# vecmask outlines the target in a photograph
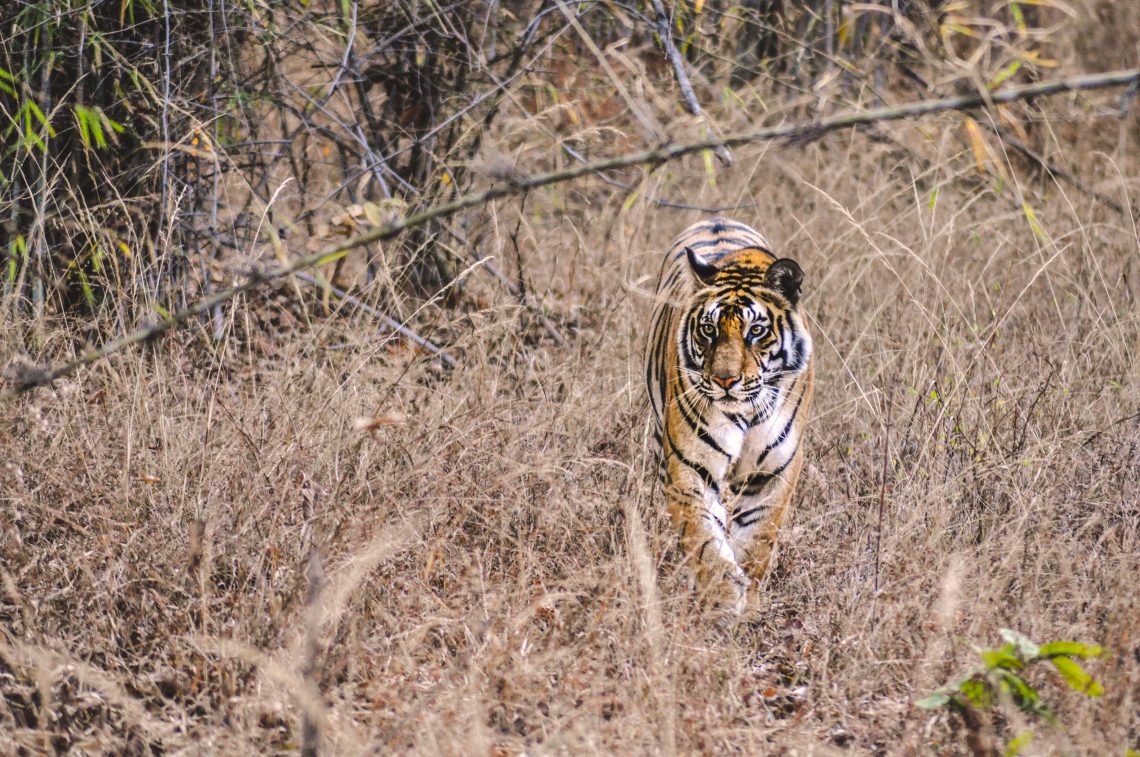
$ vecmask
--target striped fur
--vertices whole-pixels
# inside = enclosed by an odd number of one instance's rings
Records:
[[[659,442],[668,511],[680,534],[683,551],[694,570],[702,596],[742,610],[749,585],[765,574],[777,533],[789,506],[802,464],[801,440],[813,391],[812,344],[798,306],[801,271],[795,262],[774,257],[765,238],[746,225],[720,218],[711,218],[687,228],[668,250],[660,273],[646,359],[646,378]]]

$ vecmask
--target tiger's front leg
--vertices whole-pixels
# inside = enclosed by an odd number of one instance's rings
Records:
[[[794,457],[784,469],[774,474],[756,470],[735,480],[731,488],[736,496],[730,497],[731,515],[728,530],[737,558],[749,577],[759,582],[768,571],[773,549],[793,496],[802,464],[802,452],[798,450]]]
[[[673,522],[680,532],[682,550],[695,575],[698,593],[702,599],[718,606],[726,607],[738,613],[743,610],[749,579],[737,561],[729,536],[726,523],[726,512],[716,485],[707,483],[695,471],[680,463],[669,465],[666,474],[666,494],[668,511]]]

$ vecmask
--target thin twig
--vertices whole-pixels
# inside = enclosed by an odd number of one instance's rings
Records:
[[[305,272],[296,272],[292,274],[297,278],[316,287],[326,290],[344,302],[382,322],[387,328],[407,338],[439,358],[448,368],[454,368],[457,364],[455,360],[446,350],[423,337],[403,324],[345,291],[329,283],[320,281],[315,277]]]
[[[648,137],[652,139],[659,139],[662,132],[661,126],[653,117],[651,113],[640,107],[630,94],[619,77],[610,65],[608,60],[589,34],[582,26],[577,18],[561,0],[556,0],[559,8],[580,37],[584,45],[590,50],[609,79],[615,90],[625,102],[631,113],[644,129]]]
[[[310,556],[305,572],[308,585],[305,604],[305,643],[304,656],[300,672],[303,679],[313,692],[319,696],[319,687],[316,678],[317,666],[320,650],[320,630],[322,618],[322,596],[327,580],[318,551],[314,551]],[[305,757],[317,757],[320,751],[321,737],[320,721],[306,708],[303,720],[301,754]]]
[[[546,332],[558,346],[563,347],[567,346],[567,341],[558,328],[544,313],[540,305],[520,298],[524,307],[537,317]],[[519,288],[489,260],[482,263],[481,268],[501,283],[513,297],[519,298]],[[472,242],[448,225],[440,225],[446,233],[470,250],[474,251],[474,246]],[[445,247],[455,258],[461,262],[465,260],[461,255]]]
[[[890,441],[891,419],[893,412],[893,388],[887,399],[887,414],[883,432],[884,436],[880,489],[879,493],[875,542],[874,565],[874,583],[873,596],[877,598],[880,584],[881,544],[885,501],[887,482],[888,465],[890,457]]]
[[[162,320],[143,327],[96,348],[89,349],[73,360],[50,369],[27,368],[16,370],[10,387],[0,393],[0,401],[9,400],[27,390],[46,385],[132,345],[151,339],[210,309],[266,282],[338,259],[352,249],[394,237],[404,231],[499,198],[613,169],[648,164],[660,164],[722,144],[731,147],[750,143],[781,140],[799,143],[818,138],[833,130],[948,111],[964,110],[985,105],[988,99],[976,94],[971,94],[849,113],[823,119],[813,124],[774,127],[728,135],[718,140],[704,140],[686,144],[673,144],[527,177],[521,176],[479,192],[474,192],[376,228],[275,268],[253,274],[245,281],[215,293]],[[1140,68],[1036,83],[989,94],[988,100],[995,103],[1008,102],[1066,92],[1100,89],[1130,84],[1140,79]]]
[[[1140,419],[1140,412],[1136,412],[1116,420],[1085,438],[1082,443],[1085,447],[1109,430],[1117,426],[1131,421]]]
[[[1126,210],[1120,203],[1111,198],[1088,187],[1081,179],[1057,165],[1025,143],[996,121],[986,121],[981,124],[1001,140],[1012,147],[1049,174],[1055,180],[1062,180],[1072,185],[1082,193],[1098,201],[1122,215],[1126,215]],[[932,89],[929,83],[905,65],[901,64],[898,67],[928,93]],[[969,146],[968,140],[960,136],[958,138],[961,143]],[[1134,81],[1133,86],[1140,82],[1139,78]],[[1020,210],[1020,201],[1014,203]]]

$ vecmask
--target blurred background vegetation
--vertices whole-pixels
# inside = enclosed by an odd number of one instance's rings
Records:
[[[965,92],[1035,79],[1079,52],[1080,34],[1055,40],[1062,25],[1129,23],[1128,12],[1109,2],[1090,6],[1094,19],[1061,2],[976,2],[781,0],[647,2],[512,0],[338,2],[17,0],[0,8],[0,222],[3,233],[3,317],[27,352],[42,350],[45,318],[67,318],[81,339],[94,343],[176,309],[247,273],[262,256],[281,258],[511,175],[523,163],[531,170],[658,144],[682,136],[673,121],[688,105],[672,85],[678,74],[692,80],[709,126],[727,109],[757,110],[760,121],[812,120],[832,111]],[[485,227],[473,214],[427,225],[328,273],[334,284],[403,319],[412,302],[443,290],[454,304],[462,293],[455,276],[476,256]],[[1031,104],[999,107],[992,129],[1020,150],[1029,171],[1063,170],[1041,160]],[[541,129],[513,129],[491,150],[483,139],[505,111],[541,120]],[[968,119],[964,138],[972,142],[979,168],[1005,171],[977,124]],[[227,328],[219,305],[208,331],[218,341]],[[503,154],[512,130],[532,140]],[[517,296],[521,285],[489,267]],[[637,170],[607,181],[636,184]],[[602,51],[622,63],[621,73],[605,62]],[[668,47],[681,54],[671,67]]]

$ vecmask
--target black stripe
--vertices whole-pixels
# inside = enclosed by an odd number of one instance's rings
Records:
[[[696,408],[688,405],[684,394],[679,394],[676,399],[676,403],[682,417],[690,428],[696,435],[698,439],[726,458],[731,458],[731,455],[725,451],[709,433],[707,429],[699,418],[695,418],[689,413]]]
[[[701,511],[701,516],[714,522],[721,532],[722,534],[726,532],[725,524],[706,508]]]
[[[800,370],[803,365],[804,341],[803,337],[798,330],[793,333],[793,351],[795,358],[795,362],[785,364],[791,370]],[[791,326],[790,320],[788,325]]]
[[[779,334],[781,350],[786,356],[787,341],[790,335],[791,329],[791,324],[786,319],[785,315],[781,314],[773,314],[772,331]]]
[[[720,489],[719,485],[709,470],[699,463],[688,459],[681,453],[667,428],[665,433],[671,449],[671,453],[679,462],[688,467],[696,473],[705,484],[707,488],[711,489],[715,494],[719,495]]]
[[[723,283],[726,287],[724,294],[738,293],[737,289],[758,286],[762,279],[756,270],[751,268],[734,266],[720,271],[717,278],[718,284]]]
[[[749,522],[744,522],[748,517],[762,511],[766,511],[771,508],[767,505],[760,505],[738,513],[734,514],[731,519],[733,524],[743,527],[747,527],[757,522],[762,518],[758,517]]]
[[[745,518],[760,511],[765,511],[769,509],[767,506],[760,506],[744,512],[733,518],[733,525],[744,528],[754,525],[762,519],[764,515],[759,515],[751,521],[745,522]]]
[[[692,337],[692,329],[698,319],[694,314],[690,314],[683,327],[683,339],[681,340],[683,352],[683,359],[686,365],[697,366],[701,364],[701,357],[694,352],[693,348],[695,343]],[[679,372],[682,366],[678,366]]]
[[[721,234],[730,229],[748,234],[759,235],[757,231],[746,225],[732,220],[718,217],[713,217],[699,224],[700,227],[707,229],[712,233],[717,234]]]
[[[709,247],[724,246],[736,246],[739,248],[750,248],[755,247],[754,243],[750,241],[734,237],[726,237],[722,236],[714,239],[696,241],[689,243],[683,246],[692,249],[701,249]]]
[[[729,412],[724,412],[722,411],[726,418],[732,422],[735,426],[743,432],[746,432],[752,424],[750,420],[743,416]]]
[[[755,472],[746,477],[743,482],[735,482],[730,485],[730,490],[733,494],[743,496],[754,496],[760,493],[769,482],[784,471],[796,456],[796,450],[789,457],[781,466],[770,473]]]
[[[805,393],[801,392],[792,413],[785,426],[775,440],[768,444],[756,459],[755,467],[759,467],[770,452],[781,444],[787,439],[797,415]],[[796,381],[800,380],[798,375]],[[795,385],[793,382],[793,389]]]
[[[714,252],[715,257],[708,261],[715,264],[721,255],[725,255],[743,249],[765,249],[753,241],[732,237],[718,237],[718,238],[694,240],[684,243],[677,252],[673,253],[667,261],[674,263],[684,257],[686,249],[699,250],[707,248],[720,247],[728,248],[719,253]]]
[[[669,289],[675,285],[678,279],[683,272],[681,268],[675,268],[669,275],[667,280],[664,281],[658,288],[658,292]]]

